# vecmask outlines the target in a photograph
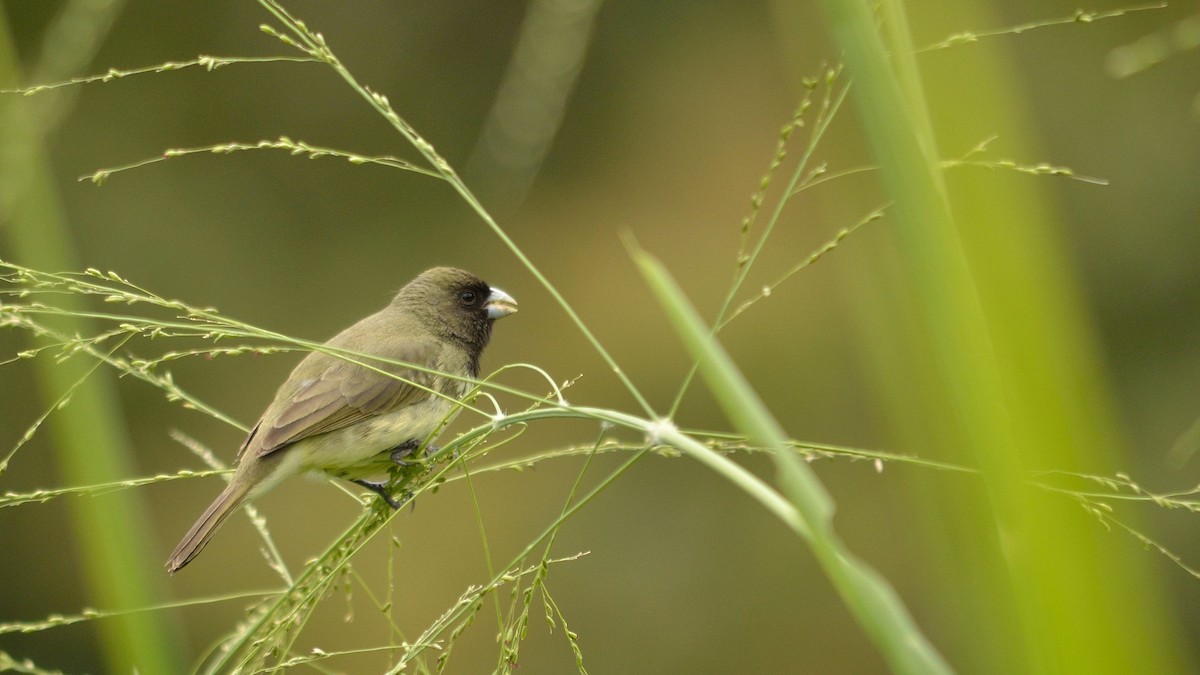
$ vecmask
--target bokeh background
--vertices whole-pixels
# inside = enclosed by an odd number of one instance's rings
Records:
[[[529,6],[524,3],[291,2],[287,6],[321,33],[359,79],[381,93],[463,173],[509,234],[565,295],[655,405],[666,409],[688,364],[619,239],[626,232],[665,262],[704,314],[713,315],[732,275],[740,224],[807,78],[837,60],[818,7],[809,3],[613,2],[600,5],[561,124],[526,195],[480,144]],[[80,266],[115,270],[143,287],[292,335],[321,340],[380,306],[406,280],[435,263],[467,267],[518,298],[522,312],[499,325],[484,367],[531,361],[561,380],[581,376],[569,395],[575,402],[633,411],[633,402],[548,295],[446,185],[414,174],[268,151],[186,157],[115,175],[101,188],[75,178],[178,148],[281,136],[366,154],[417,155],[327,68],[281,63],[187,70],[77,87],[44,145]],[[1001,36],[919,57],[944,157],[956,157],[995,134],[988,158],[1068,166],[1109,185],[991,171],[1002,213],[1006,183],[1031,181],[1069,260],[1058,272],[1079,298],[1114,409],[1120,455],[1071,468],[1127,473],[1152,490],[1182,490],[1197,484],[1197,461],[1170,462],[1169,450],[1200,416],[1200,54],[1186,39],[1199,7],[1185,2],[1111,19]],[[563,529],[555,550],[590,555],[552,569],[549,585],[580,643],[589,672],[876,672],[885,666],[800,543],[746,497],[689,459],[649,457],[617,481]],[[875,283],[887,219],[868,225],[729,326],[722,340],[794,439],[953,458],[896,432],[873,373],[881,319],[896,310]],[[945,570],[958,562],[921,495],[979,488],[960,475],[904,465],[824,460],[813,465],[838,503],[838,529],[850,546],[891,580],[935,645],[964,670],[1005,669],[976,650],[980,624],[964,624]],[[411,637],[488,574],[470,493],[458,482],[394,520],[397,618]],[[271,18],[254,2],[126,3],[80,75],[213,55],[286,55],[287,49],[257,28]],[[0,511],[0,621],[29,620],[97,604],[82,581],[69,503],[62,500]],[[791,202],[748,287],[765,284],[885,200],[874,176],[865,174],[828,183]],[[504,561],[558,514],[580,462],[556,459],[533,470],[475,480],[493,553]],[[199,466],[167,433],[181,429],[232,460],[240,433],[166,401],[158,390],[123,379],[117,389],[140,475]],[[321,551],[357,515],[358,506],[330,486],[296,479],[260,502],[283,554],[294,567]],[[1111,531],[1106,543],[1135,558],[1148,584],[1144,597],[1185,669],[1196,662],[1200,585],[1195,577],[1121,531]],[[287,356],[177,363],[176,382],[239,420],[251,423],[295,361]],[[162,603],[274,585],[248,523],[234,519],[195,564],[160,586]],[[921,46],[963,30],[982,31],[1074,14],[1072,2],[1022,0],[998,3],[909,2],[914,41]],[[0,650],[72,673],[105,671],[97,623],[0,636]],[[158,562],[220,487],[216,478],[138,488],[150,511],[149,530],[136,532]],[[387,643],[387,628],[361,590],[330,599],[297,644],[331,651]],[[26,74],[67,45],[45,41],[64,2],[3,2],[14,51]],[[243,600],[155,613],[177,638],[182,660],[190,662],[242,617]],[[19,363],[0,366],[0,451],[7,451],[44,409],[31,370]],[[1197,515],[1151,508],[1130,512],[1128,521],[1192,565],[1200,564]],[[44,433],[19,452],[0,481],[5,492],[66,485]],[[520,663],[521,673],[570,673],[574,661],[564,638],[535,618]],[[817,158],[836,171],[872,162],[848,105],[820,145]],[[496,655],[490,604],[455,650],[451,672],[490,671]],[[501,452],[524,453],[594,439],[596,425],[560,423],[538,428]],[[679,416],[680,425],[722,429],[726,423],[701,387],[694,387]],[[1132,44],[1163,61],[1127,78],[1114,77],[1114,51]],[[373,588],[386,589],[387,545],[381,538],[355,566]],[[968,100],[1001,85],[1019,102],[1018,108],[966,113]],[[386,657],[371,654],[331,663],[345,672],[382,671]],[[21,350],[25,336],[0,333],[3,355]],[[746,456],[746,465],[769,476],[769,463]]]

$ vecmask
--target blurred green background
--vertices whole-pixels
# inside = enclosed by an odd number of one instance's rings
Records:
[[[618,239],[627,230],[668,265],[702,311],[713,314],[732,274],[741,220],[806,77],[837,58],[817,7],[805,3],[609,2],[600,7],[575,90],[529,196],[515,205],[476,148],[526,13],[525,3],[292,2],[287,6],[322,34],[360,80],[381,93],[475,185],[507,231],[574,305],[656,407],[666,409],[688,364]],[[545,292],[444,184],[420,176],[333,160],[305,161],[273,151],[182,158],[112,177],[102,188],[74,178],[180,147],[287,137],[359,153],[416,155],[326,68],[313,64],[266,64],[190,70],[84,86],[46,147],[81,266],[115,270],[145,288],[291,335],[321,340],[376,309],[406,280],[435,263],[466,267],[518,298],[522,312],[499,325],[484,368],[521,360],[536,363],[561,380],[583,375],[569,394],[572,402],[632,410],[632,401]],[[1009,184],[1033,190],[1070,259],[1061,281],[1080,295],[1110,390],[1122,454],[1060,467],[1106,474],[1122,470],[1152,490],[1180,490],[1196,484],[1197,460],[1174,466],[1167,451],[1200,416],[1200,116],[1200,52],[1184,50],[1143,73],[1117,80],[1105,69],[1114,49],[1170,31],[1197,7],[1184,4],[1089,24],[1046,28],[920,56],[943,157],[957,157],[995,133],[988,158],[1058,164],[1111,181],[1107,186],[966,167],[948,175],[952,200],[982,173],[1002,222]],[[556,551],[590,555],[552,569],[549,582],[593,672],[875,672],[882,662],[798,541],[740,493],[689,459],[647,458],[563,528]],[[722,340],[793,438],[957,460],[955,451],[905,435],[879,390],[879,348],[901,308],[880,287],[889,220],[870,224],[728,327]],[[982,489],[972,478],[901,465],[828,460],[813,464],[838,503],[837,527],[850,546],[891,580],[933,642],[965,672],[1005,666],[980,655],[979,622],[965,622],[973,572],[924,495]],[[255,2],[167,3],[128,2],[82,75],[212,55],[284,55],[286,48],[257,29],[270,18]],[[459,482],[395,519],[398,622],[413,636],[487,574],[469,492]],[[0,511],[0,621],[29,620],[96,604],[84,588],[66,502]],[[810,190],[791,204],[748,287],[764,284],[884,201],[876,177],[867,173]],[[475,480],[493,551],[505,560],[556,516],[579,464],[559,459],[529,471]],[[241,434],[204,416],[181,410],[145,384],[122,380],[119,398],[137,454],[136,476],[199,465],[166,435],[178,427],[231,460]],[[358,507],[330,486],[295,479],[259,502],[283,553],[294,568],[320,551],[354,518]],[[1177,639],[1199,657],[1200,582],[1159,554],[1094,521],[1104,545],[1145,568],[1144,600],[1168,643]],[[295,361],[287,356],[177,363],[172,369],[180,385],[244,422],[252,422]],[[167,598],[183,599],[274,585],[251,528],[234,519],[197,562],[165,584]],[[1074,2],[1020,0],[1002,4],[910,2],[913,39],[920,46],[967,29],[980,31],[1073,14]],[[140,488],[151,507],[151,531],[136,533],[158,562],[220,487],[217,478]],[[0,650],[69,672],[104,670],[94,623],[0,638]],[[331,597],[297,644],[331,650],[386,643],[386,628],[360,590],[350,602]],[[6,451],[42,411],[24,363],[0,367],[0,451]],[[176,630],[189,661],[242,617],[241,600],[156,614]],[[1200,562],[1196,515],[1143,507],[1126,520],[1194,565]],[[28,73],[42,57],[46,28],[65,3],[4,2],[15,48]],[[66,484],[44,434],[16,455],[0,491]],[[871,163],[851,107],[846,107],[817,152],[833,171]],[[567,673],[574,666],[566,641],[534,619],[520,673]],[[451,660],[451,672],[487,671],[495,659],[493,615],[487,606]],[[538,428],[501,452],[524,453],[594,438],[594,425],[561,423]],[[682,426],[722,428],[726,423],[701,387],[695,387],[677,419]],[[382,539],[357,560],[356,568],[377,590],[386,586]],[[981,112],[971,102],[1007,86],[1020,106]],[[380,671],[386,659],[376,654],[333,663],[349,672]],[[0,333],[2,355],[22,349],[24,335]],[[744,458],[747,466],[769,473],[763,458]]]

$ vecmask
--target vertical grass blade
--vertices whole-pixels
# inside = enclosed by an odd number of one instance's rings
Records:
[[[0,96],[0,232],[12,257],[25,264],[51,270],[77,269],[51,176],[40,147],[43,133],[30,114],[28,98]],[[164,574],[146,546],[150,524],[136,490],[121,490],[109,494],[70,501],[80,549],[51,550],[47,555],[78,555],[92,605],[104,610],[119,610],[158,605],[165,594]],[[74,391],[69,405],[50,416],[50,430],[59,470],[66,485],[118,481],[135,475],[114,385],[101,368]],[[172,623],[165,614],[137,612],[98,622],[109,672],[183,673]],[[79,355],[60,364],[46,357],[34,361],[41,397],[47,406],[86,374],[91,366]],[[0,88],[18,86],[17,65],[4,16],[0,16]],[[61,319],[45,322],[67,335],[89,333],[82,320]],[[82,308],[76,297],[67,295],[59,301],[66,307]],[[47,542],[30,542],[32,546],[46,546],[57,537],[49,532]]]
[[[939,167],[936,143],[902,1],[823,0],[828,23],[855,85],[852,96],[893,205],[895,254],[903,266],[902,278],[888,283],[909,289],[903,319],[911,322],[909,354],[930,367],[894,385],[931,425],[921,431],[928,439],[982,470],[986,497],[961,543],[961,559],[993,568],[998,557],[1002,572],[966,586],[976,603],[972,625],[1012,616],[1013,631],[972,631],[966,649],[1004,656],[1006,663],[977,664],[994,672],[1174,672],[1180,668],[1152,594],[1129,590],[1148,588],[1143,570],[1100,540],[1106,533],[1077,508],[1048,500],[1027,486],[1029,470],[1104,465],[1113,443],[1094,375],[1085,362],[1079,315],[1060,272],[1068,266],[1047,243],[1046,225],[1029,206],[1020,223],[994,214],[1028,198],[1010,198],[995,192],[962,195],[954,210]],[[942,505],[939,527],[971,510],[970,496]],[[961,231],[954,214],[959,209],[968,216]],[[968,100],[954,117],[971,118]]]
[[[916,625],[894,589],[875,571],[852,554],[837,536],[832,526],[834,504],[817,477],[790,449],[782,429],[661,264],[644,251],[634,250],[633,256],[641,272],[661,304],[692,357],[697,361],[702,377],[733,425],[755,443],[770,449],[783,493],[799,512],[799,527],[794,529],[805,540],[853,615],[878,647],[894,672],[920,674],[950,673],[950,668]]]

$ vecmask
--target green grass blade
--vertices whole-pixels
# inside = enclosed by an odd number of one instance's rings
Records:
[[[1175,672],[1179,661],[1146,570],[1109,546],[1098,529],[1077,511],[1049,501],[1025,484],[1027,471],[1047,467],[1074,467],[1108,463],[1116,434],[1105,420],[1104,394],[1087,356],[1088,347],[1061,254],[1049,243],[1053,226],[1029,196],[982,186],[955,193],[953,206],[944,181],[924,87],[916,62],[904,4],[898,0],[824,0],[827,22],[855,84],[853,99],[893,208],[893,254],[903,267],[884,296],[904,300],[878,311],[894,321],[877,332],[908,324],[907,349],[889,345],[893,401],[903,398],[893,415],[919,427],[915,435],[981,469],[985,492],[941,499],[929,527],[953,530],[952,563],[978,573],[962,576],[971,592],[943,603],[971,607],[962,620],[973,626],[986,621],[991,631],[962,630],[966,649],[993,657],[972,663],[973,672]],[[938,116],[961,124],[996,112],[978,107],[977,97],[1007,108],[1011,103],[956,90],[946,95],[954,113]],[[931,598],[963,588],[963,584],[945,583]],[[956,11],[981,3],[956,3]]]
[[[105,368],[89,375],[92,366],[82,354],[59,363],[47,358],[33,360],[41,397],[47,406],[54,405],[64,391],[74,388],[69,405],[51,415],[49,427],[59,471],[67,485],[116,481],[136,475],[114,385]],[[78,557],[89,595],[89,604],[115,610],[160,604],[165,594],[165,576],[147,545],[152,540],[147,509],[134,490],[73,501],[71,513],[79,548],[55,552]],[[0,97],[0,199],[3,208],[2,233],[13,256],[28,264],[50,269],[69,269],[77,267],[50,171],[39,145],[43,134],[23,97]],[[110,672],[182,673],[177,636],[169,616],[140,613],[121,616],[97,625]],[[16,86],[18,67],[5,19],[0,15],[0,86]],[[69,335],[90,333],[82,319],[65,316],[46,322]],[[83,306],[78,297],[64,296],[62,304],[78,311]]]
[[[772,450],[779,481],[787,498],[799,513],[797,533],[805,539],[849,609],[878,647],[895,672],[919,674],[952,672],[945,661],[916,625],[899,597],[885,579],[849,551],[837,536],[832,527],[833,502],[816,476],[792,451],[782,429],[661,264],[644,251],[634,250],[633,256],[647,282],[657,297],[692,357],[699,363],[700,372],[714,396],[735,427],[754,442]]]

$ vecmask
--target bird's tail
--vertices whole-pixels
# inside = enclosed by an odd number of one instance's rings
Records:
[[[171,554],[166,564],[169,572],[173,574],[181,569],[199,554],[228,516],[236,510],[247,498],[250,486],[244,481],[233,480],[206,510],[190,529]]]

